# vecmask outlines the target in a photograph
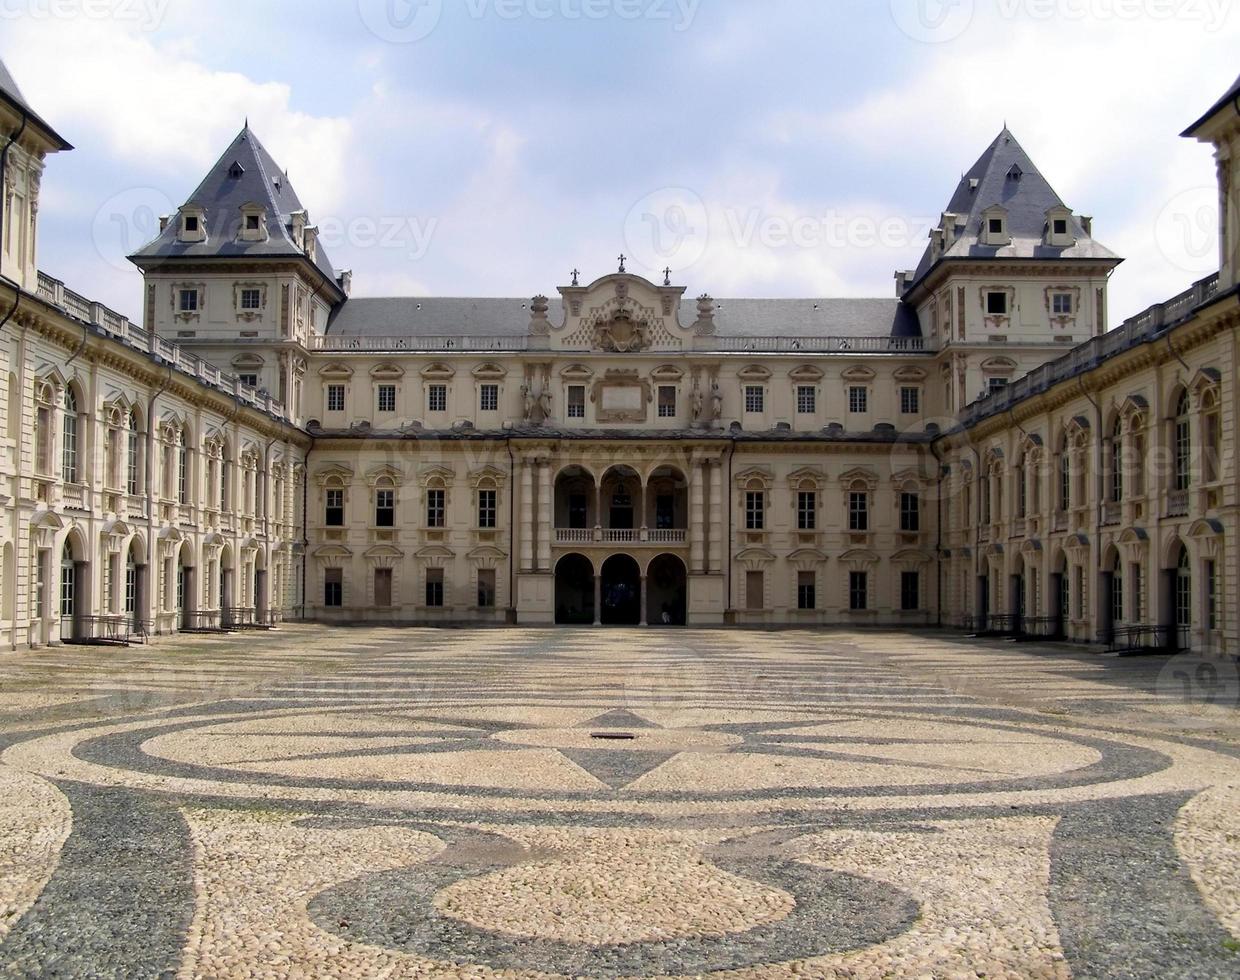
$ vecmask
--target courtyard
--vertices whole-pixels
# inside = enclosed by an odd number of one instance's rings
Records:
[[[846,631],[344,630],[293,624],[277,632],[175,638],[144,649],[62,647],[0,659],[0,971],[27,977],[793,977],[1234,977],[1240,970],[1240,716],[1235,663],[1167,657],[1109,658],[1060,647],[981,642],[949,634]]]

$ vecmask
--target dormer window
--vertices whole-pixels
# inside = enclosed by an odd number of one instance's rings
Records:
[[[1012,244],[1007,221],[1007,210],[1000,206],[993,206],[985,210],[982,215],[981,234],[981,244],[986,246],[1001,247]]]
[[[1057,206],[1048,210],[1046,214],[1046,244],[1055,247],[1069,247],[1075,244],[1075,237],[1072,230],[1071,213],[1066,207]]]
[[[266,241],[268,236],[266,224],[266,210],[262,205],[255,203],[242,205],[239,239],[243,241],[257,242]]]
[[[260,217],[256,214],[246,215],[246,229],[249,231],[258,231],[260,228]]]
[[[182,210],[179,221],[178,234],[178,239],[183,242],[192,243],[200,243],[206,241],[205,218],[205,212],[199,208],[188,208]]]

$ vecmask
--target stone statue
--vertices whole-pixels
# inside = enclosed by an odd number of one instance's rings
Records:
[[[527,382],[521,389],[524,400],[524,420],[528,422],[533,421],[533,417],[536,405],[535,397],[530,385]]]
[[[696,424],[703,422],[704,400],[700,386],[695,382],[692,396],[693,420]]]
[[[718,422],[723,418],[723,398],[721,390],[717,380],[712,383],[711,396],[712,407],[711,412],[711,421]]]
[[[551,417],[552,403],[551,395],[548,384],[544,384],[541,388],[537,400],[537,414],[541,417],[537,418],[540,423]]]

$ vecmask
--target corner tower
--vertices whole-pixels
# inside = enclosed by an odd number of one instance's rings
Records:
[[[346,299],[349,274],[337,274],[318,238],[318,231],[287,177],[247,124],[175,215],[161,219],[160,235],[130,258],[144,272],[144,319],[146,326],[258,388],[272,392],[297,418],[306,353],[326,326],[332,310]]]
[[[916,270],[896,273],[898,296],[917,311],[924,334],[941,349],[942,409],[953,413],[991,388],[1000,386],[1107,329],[1106,295],[1109,275],[1122,260],[1093,238],[1092,218],[1074,212],[1059,196],[1006,126],[959,182]]]
[[[45,158],[49,154],[73,149],[29,105],[5,65],[0,61],[0,202],[0,275],[29,292],[35,292],[37,285],[38,215],[40,190]]]
[[[1183,135],[1214,146],[1218,174],[1220,229],[1220,268],[1219,291],[1224,292],[1240,284],[1240,77],[1231,88],[1206,114],[1185,131]]]

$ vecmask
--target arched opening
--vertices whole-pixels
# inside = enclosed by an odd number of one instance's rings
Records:
[[[219,566],[218,599],[222,617],[222,622],[228,621],[233,616],[235,604],[233,594],[233,552],[230,544],[225,543],[220,551]]]
[[[175,605],[176,619],[179,629],[191,629],[194,625],[194,613],[196,609],[194,588],[195,586],[193,553],[189,542],[185,540],[178,551]]]
[[[1166,645],[1171,650],[1188,649],[1192,622],[1192,581],[1190,556],[1184,543],[1177,538],[1171,541],[1165,553],[1160,592],[1160,612],[1159,621],[1163,631]]]
[[[603,564],[600,584],[601,606],[601,621],[603,625],[637,626],[641,621],[641,572],[636,560],[628,555],[613,555]]]
[[[595,622],[594,591],[595,574],[593,566],[589,559],[579,554],[571,554],[562,557],[556,565],[555,580],[555,596],[556,624],[561,625],[591,625]]]
[[[601,485],[602,528],[615,532],[634,532],[640,525],[644,496],[644,489],[640,475],[629,466],[614,466],[604,475]]]
[[[61,554],[59,607],[62,640],[76,640],[86,637],[87,631],[89,584],[89,565],[86,548],[76,532],[71,532],[65,541]]]
[[[593,536],[593,530],[600,522],[597,512],[598,496],[595,480],[592,474],[578,466],[568,466],[557,475],[555,487],[555,527],[560,530],[570,532],[566,537],[570,540],[589,541]]]
[[[10,542],[3,545],[3,563],[0,569],[0,604],[0,619],[12,622],[15,616],[16,574],[15,552],[14,545]]]
[[[1026,576],[1024,555],[1017,553],[1014,558],[1012,570],[1009,581],[1009,609],[1013,617],[1012,630],[1017,633],[1023,632],[1023,626],[1026,614]]]
[[[652,625],[673,626],[684,626],[687,621],[687,569],[679,557],[670,554],[659,556],[652,560],[647,570],[647,623]]]
[[[61,478],[65,484],[77,484],[79,480],[79,447],[78,443],[79,429],[78,397],[75,388],[71,385],[67,385],[64,390],[63,399],[62,438],[62,459]]]
[[[261,624],[268,622],[268,608],[266,554],[265,549],[260,547],[255,554],[253,575],[254,579],[254,585],[253,592],[255,621]]]
[[[1050,582],[1050,613],[1052,620],[1053,637],[1061,638],[1066,635],[1066,625],[1070,611],[1070,586],[1066,555],[1062,549],[1057,549],[1051,565]]]
[[[674,466],[660,466],[651,473],[647,485],[644,517],[640,524],[653,532],[652,540],[657,540],[661,537],[669,537],[666,532],[682,531],[688,529],[688,482],[683,472]],[[650,622],[659,622],[657,618]]]
[[[123,606],[123,611],[134,633],[144,633],[142,612],[145,607],[146,579],[147,567],[140,543],[136,537],[131,543],[126,555]]]
[[[1187,389],[1180,389],[1173,403],[1172,434],[1173,458],[1172,491],[1182,493],[1189,489],[1191,481],[1191,466],[1192,444],[1189,395]]]

